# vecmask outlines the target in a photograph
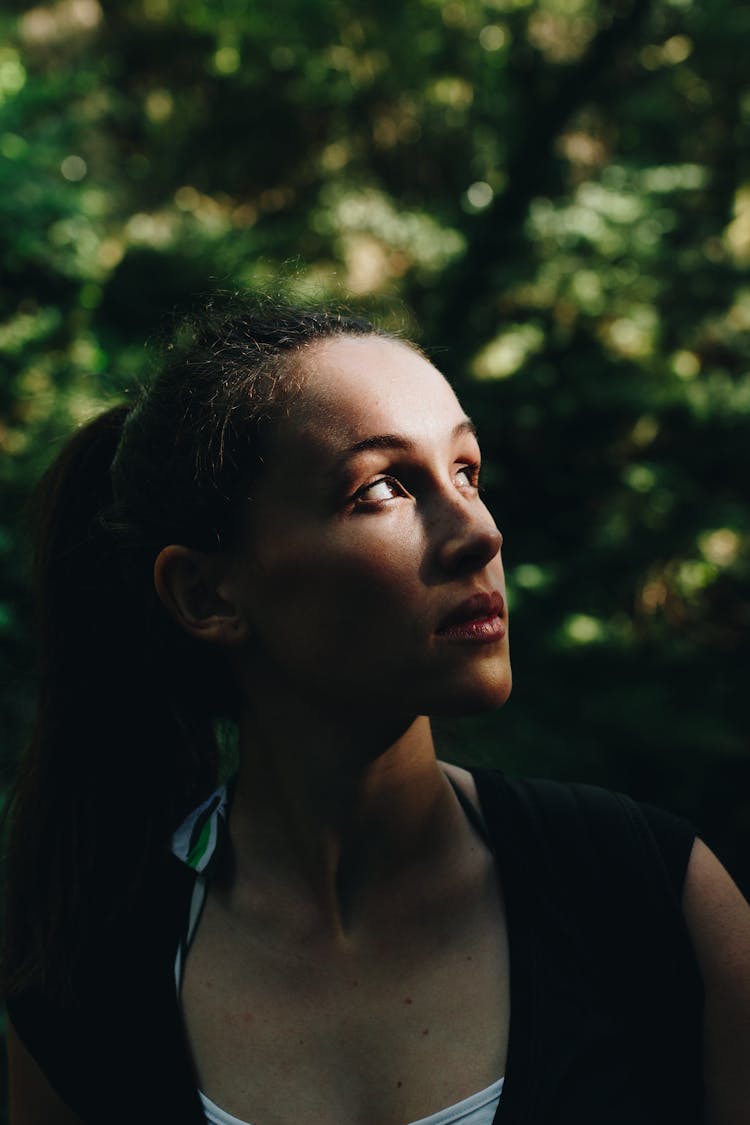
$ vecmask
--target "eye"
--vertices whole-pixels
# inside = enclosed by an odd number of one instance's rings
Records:
[[[382,477],[358,489],[353,498],[356,507],[374,506],[384,503],[397,497],[406,495],[405,490],[394,477]]]
[[[476,463],[470,463],[459,465],[455,475],[455,479],[457,484],[462,487],[468,487],[475,489],[479,489],[479,476],[480,466],[478,462]]]

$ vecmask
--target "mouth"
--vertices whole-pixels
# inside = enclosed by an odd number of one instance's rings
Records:
[[[502,639],[506,633],[506,625],[503,619],[506,604],[503,597],[498,591],[476,594],[461,603],[442,620],[436,632],[438,636],[449,639],[464,640],[487,643]]]

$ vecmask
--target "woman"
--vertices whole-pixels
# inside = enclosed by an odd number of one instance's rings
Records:
[[[45,660],[36,733],[17,787],[11,834],[7,965],[10,1021],[11,1123],[143,1122],[361,1125],[627,1122],[704,1121],[713,1125],[740,1125],[750,1100],[750,909],[714,857],[683,823],[586,787],[507,782],[492,771],[464,771],[436,761],[428,715],[480,711],[506,702],[511,682],[500,534],[478,493],[479,451],[474,429],[444,378],[417,349],[358,321],[286,309],[270,318],[243,313],[206,327],[129,411],[116,407],[80,431],[48,476],[38,566]],[[216,720],[228,716],[238,724],[239,768],[230,784],[216,791]]]

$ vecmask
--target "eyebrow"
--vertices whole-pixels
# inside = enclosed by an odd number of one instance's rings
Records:
[[[358,453],[375,450],[406,450],[412,448],[414,443],[409,439],[397,434],[382,434],[366,438],[353,444],[345,449],[338,460],[339,465]],[[454,427],[451,434],[451,441],[467,433],[477,437],[477,429],[473,421],[467,417]]]

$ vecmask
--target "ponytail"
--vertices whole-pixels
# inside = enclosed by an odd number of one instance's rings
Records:
[[[215,782],[216,750],[211,723],[193,724],[188,738],[147,657],[166,616],[150,591],[137,590],[124,572],[122,550],[109,522],[113,499],[110,471],[129,408],[115,406],[79,430],[41,481],[33,508],[37,532],[34,571],[40,654],[37,719],[10,798],[7,862],[7,916],[4,964],[5,988],[11,992],[31,985],[65,995],[73,991],[76,961],[84,955],[85,943],[127,903],[154,848],[163,846],[176,817]]]

